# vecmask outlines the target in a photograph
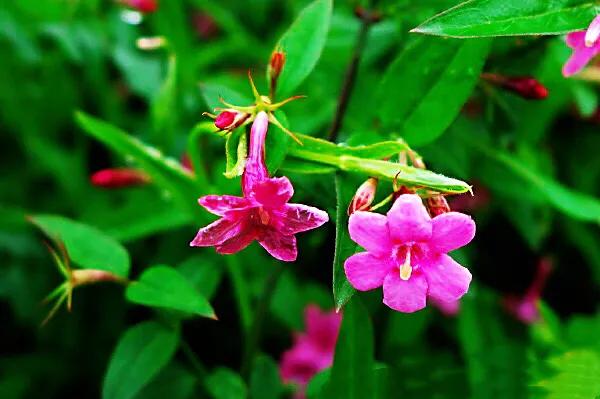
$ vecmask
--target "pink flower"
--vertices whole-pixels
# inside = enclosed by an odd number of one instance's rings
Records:
[[[590,60],[600,53],[600,40],[597,39],[600,37],[600,15],[598,15],[593,20],[586,31],[579,31],[570,33],[567,35],[566,42],[569,47],[573,49],[573,53],[569,59],[565,64],[562,71],[564,76],[567,77],[576,74],[584,68]]]
[[[352,256],[345,261],[345,272],[349,281],[357,290],[366,291],[383,286],[383,303],[395,310],[409,313],[425,308],[427,297],[438,302],[454,302],[467,292],[471,279],[471,273],[452,259],[447,253],[468,244],[473,238],[475,233],[475,222],[467,215],[449,211],[431,219],[418,194],[403,194],[395,202],[386,216],[369,212],[357,212],[349,217],[349,231],[351,239],[367,250]]]
[[[511,295],[504,298],[504,305],[508,312],[524,323],[529,324],[535,323],[539,320],[540,316],[537,304],[540,298],[547,279],[552,269],[551,259],[543,258],[539,261],[535,277],[531,285],[522,297]]]
[[[251,130],[249,152],[242,180],[243,197],[227,195],[220,196],[212,195],[201,197],[198,202],[210,212],[222,218],[199,230],[196,236],[190,245],[203,247],[208,246],[215,246],[217,252],[223,254],[231,254],[242,250],[255,240],[275,258],[284,261],[294,261],[297,256],[297,251],[295,234],[316,228],[328,221],[327,213],[316,208],[301,204],[288,203],[293,194],[293,187],[287,177],[270,178],[264,160],[264,146],[268,125],[268,115],[261,111],[256,117]]]
[[[294,346],[283,354],[280,363],[280,372],[282,380],[286,383],[297,383],[302,389],[297,397],[303,397],[303,389],[313,376],[322,370],[332,365],[336,343],[339,331],[342,315],[333,311],[329,312],[322,312],[316,305],[308,305],[305,310],[305,317],[306,333],[294,334]]]

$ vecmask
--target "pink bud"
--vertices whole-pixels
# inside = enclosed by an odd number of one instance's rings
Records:
[[[352,200],[349,205],[347,210],[347,214],[350,215],[357,211],[368,211],[375,198],[378,183],[378,179],[371,177],[361,184],[361,185],[357,190]]]
[[[426,204],[430,214],[433,217],[446,213],[451,211],[450,207],[447,201],[444,196],[440,195],[436,195],[426,199]]]
[[[158,8],[158,0],[122,0],[122,4],[132,8],[142,13],[151,13],[155,12]]]
[[[548,89],[535,78],[528,76],[513,77],[490,73],[485,73],[481,75],[483,79],[499,87],[503,88],[516,94],[525,99],[538,100],[545,99],[549,94]]]
[[[115,168],[113,169],[106,169],[95,172],[90,178],[91,182],[94,186],[105,188],[119,188],[144,185],[150,182],[150,177],[142,171],[128,168]]]
[[[215,125],[218,129],[230,131],[242,125],[250,115],[246,113],[239,112],[232,109],[222,111],[216,118],[215,121]]]

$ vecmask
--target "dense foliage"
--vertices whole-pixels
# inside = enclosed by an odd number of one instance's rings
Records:
[[[331,0],[155,0],[87,1],[23,0],[3,3],[0,11],[0,150],[4,174],[0,182],[0,303],[2,308],[0,398],[102,398],[106,399],[449,398],[600,398],[600,313],[598,309],[600,274],[600,134],[599,82],[600,4],[597,0],[378,0],[335,1]]]

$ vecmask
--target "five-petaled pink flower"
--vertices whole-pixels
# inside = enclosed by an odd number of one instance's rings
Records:
[[[298,392],[297,398],[304,397],[303,390],[312,377],[320,371],[332,365],[336,343],[339,331],[342,315],[333,311],[329,312],[322,312],[316,305],[308,305],[305,310],[305,319],[306,333],[299,333],[294,335],[294,346],[283,354],[280,363],[280,372],[283,382],[298,384],[301,388]]]
[[[190,246],[215,246],[217,253],[230,254],[240,251],[256,240],[275,258],[284,261],[294,261],[297,257],[297,250],[295,234],[301,232],[316,228],[328,221],[327,213],[314,207],[301,204],[288,203],[293,194],[293,186],[287,177],[270,178],[265,164],[264,145],[268,127],[268,115],[261,111],[256,117],[251,128],[249,152],[242,180],[243,197],[210,195],[199,198],[199,203],[209,211],[222,218],[199,230]]]
[[[394,203],[387,216],[369,212],[357,212],[349,217],[349,231],[351,239],[367,250],[352,256],[345,261],[345,272],[349,281],[357,290],[366,291],[383,286],[383,302],[392,309],[403,312],[415,312],[425,307],[427,297],[440,302],[449,302],[456,301],[467,292],[471,279],[471,273],[446,254],[471,242],[475,232],[475,222],[467,215],[456,212],[443,213],[433,218],[430,217],[420,197],[415,194],[403,194]]]
[[[586,66],[590,60],[600,53],[600,14],[594,18],[594,19],[586,31],[579,31],[570,33],[567,35],[566,42],[569,47],[573,49],[573,53],[569,59],[565,64],[563,68],[563,75],[566,77],[576,74]]]

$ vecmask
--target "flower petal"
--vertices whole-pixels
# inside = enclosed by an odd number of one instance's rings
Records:
[[[577,32],[572,32],[566,35],[566,42],[567,46],[574,49],[585,44],[585,39],[586,31],[575,31]]]
[[[264,111],[260,111],[256,116],[251,128],[249,151],[244,172],[242,178],[242,188],[244,196],[248,196],[253,190],[255,186],[269,177],[264,158],[265,148],[265,142],[268,126],[268,116]]]
[[[386,216],[372,212],[357,211],[350,216],[348,228],[351,239],[361,246],[369,252],[379,256],[390,255],[392,245],[388,225],[388,220]]]
[[[199,204],[212,213],[219,216],[224,216],[228,211],[235,210],[241,210],[249,206],[250,204],[248,200],[242,197],[227,195],[208,195],[202,197],[198,199]]]
[[[594,19],[589,26],[585,34],[585,44],[588,48],[594,46],[600,36],[600,14],[594,18]]]
[[[400,243],[427,241],[431,236],[432,228],[431,219],[420,197],[415,194],[402,194],[395,202],[387,215],[388,219],[388,224],[392,239],[393,240]]]
[[[345,273],[347,278],[353,287],[358,290],[363,291],[371,290],[380,287],[383,283],[385,276],[389,273],[393,266],[389,260],[376,257],[368,252],[362,252],[353,255],[347,259],[344,264]]]
[[[395,310],[406,313],[411,313],[423,309],[426,305],[427,288],[428,288],[427,282],[423,275],[417,273],[413,273],[409,280],[402,280],[398,272],[394,270],[389,273],[385,278],[383,284],[383,293],[384,297],[383,302],[389,307]]]
[[[325,312],[315,305],[310,305],[305,308],[305,319],[306,331],[308,336],[315,346],[319,348],[325,353],[329,352],[333,353],[335,351],[335,347],[342,319],[342,314],[334,311]]]
[[[284,208],[283,213],[276,228],[284,235],[290,235],[316,228],[327,222],[329,218],[327,213],[317,208],[301,204],[287,204]]]
[[[461,247],[469,243],[474,237],[476,228],[475,223],[471,217],[465,214],[454,212],[449,212],[439,215],[432,219],[432,236],[430,242],[432,249],[441,253],[446,253]]]
[[[294,192],[292,184],[287,177],[281,177],[279,178],[270,178],[255,185],[251,194],[252,199],[253,198],[262,205],[269,208],[281,208],[290,200]]]
[[[288,262],[295,261],[297,257],[296,237],[292,235],[284,235],[274,229],[265,229],[258,240],[261,246],[270,254],[275,258],[279,260]]]
[[[205,227],[200,229],[195,237],[190,244],[190,246],[197,246],[202,247],[218,245],[238,235],[241,229],[242,219],[231,219],[221,218]]]
[[[564,76],[567,77],[571,76],[579,72],[588,64],[590,60],[594,57],[600,52],[600,47],[597,43],[594,47],[587,47],[584,45],[579,46],[573,50],[573,53],[569,59],[565,64],[562,71]]]
[[[222,254],[231,254],[236,253],[244,249],[254,241],[257,237],[257,233],[255,229],[251,224],[247,224],[236,236],[229,239],[216,246],[216,252]]]
[[[429,288],[428,294],[432,299],[443,302],[448,302],[455,301],[461,298],[468,290],[472,277],[469,270],[457,263],[449,255],[440,255],[432,259],[428,260],[427,264],[421,265],[423,273],[426,277]]]

